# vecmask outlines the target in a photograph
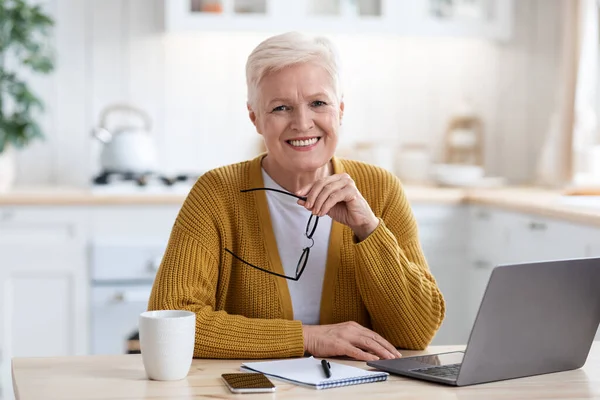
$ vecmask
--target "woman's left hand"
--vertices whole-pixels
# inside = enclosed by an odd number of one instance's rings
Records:
[[[307,197],[306,201],[299,200],[298,203],[310,211],[315,215],[321,216],[328,215],[334,220],[350,227],[360,241],[366,239],[378,226],[379,220],[375,215],[367,202],[356,187],[355,183],[349,175],[345,173],[332,175],[318,180],[296,192],[297,195]]]

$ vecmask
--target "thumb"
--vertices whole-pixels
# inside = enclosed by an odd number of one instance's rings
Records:
[[[304,187],[295,192],[295,194],[299,196],[303,196],[303,197],[309,192],[311,187],[312,187],[312,183],[311,185],[304,186]]]

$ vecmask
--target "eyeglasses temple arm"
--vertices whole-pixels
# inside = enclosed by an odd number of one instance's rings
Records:
[[[244,260],[236,255],[231,251],[226,248],[224,249],[234,257],[245,264],[256,269],[276,276],[291,280],[296,281],[300,278],[298,277],[294,278],[264,269],[249,263]]]
[[[253,188],[249,189],[243,189],[239,191],[243,193],[255,191],[273,191],[288,195],[304,201],[306,201],[308,197],[303,196],[299,196],[289,192],[273,188]]]

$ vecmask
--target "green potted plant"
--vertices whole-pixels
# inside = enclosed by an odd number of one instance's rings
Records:
[[[53,52],[49,45],[50,30],[54,25],[53,19],[45,13],[41,5],[25,0],[0,0],[0,191],[8,189],[14,180],[14,150],[24,148],[33,140],[44,137],[36,119],[43,110],[43,102],[31,91],[23,72],[47,74],[54,70]]]

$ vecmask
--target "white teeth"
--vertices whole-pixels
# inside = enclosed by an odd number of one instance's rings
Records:
[[[292,146],[297,147],[303,147],[313,145],[318,141],[318,138],[310,138],[312,139],[304,140],[292,140],[288,141]]]

